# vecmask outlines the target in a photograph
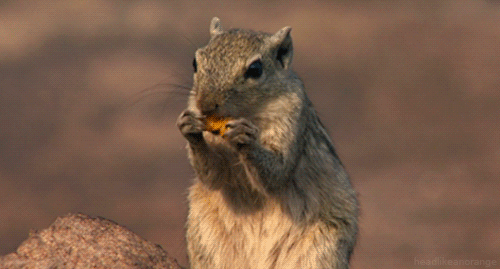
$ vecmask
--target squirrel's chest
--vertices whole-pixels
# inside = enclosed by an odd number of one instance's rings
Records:
[[[201,194],[196,185],[191,188],[190,201],[190,210],[188,220],[187,235],[189,254],[194,269],[198,263],[200,268],[232,268],[236,265],[240,268],[315,268],[316,256],[317,244],[321,244],[323,231],[316,225],[305,227],[298,226],[291,221],[278,204],[268,203],[261,210],[255,213],[243,215],[236,215],[221,202],[222,198],[214,192],[207,196],[205,189]],[[205,199],[198,199],[204,195]]]

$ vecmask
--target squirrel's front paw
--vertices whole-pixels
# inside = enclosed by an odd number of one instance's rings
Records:
[[[205,125],[201,118],[194,113],[193,111],[189,110],[184,110],[179,117],[177,121],[177,125],[183,135],[190,143],[195,144],[199,143],[203,141],[203,135],[202,133],[205,129]]]
[[[241,119],[233,120],[229,121],[226,125],[227,130],[224,134],[223,137],[228,140],[231,144],[239,150],[255,143],[256,141],[259,130],[258,127],[253,124],[248,120],[244,118],[239,118]]]

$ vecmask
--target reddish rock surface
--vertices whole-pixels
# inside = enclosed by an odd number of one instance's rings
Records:
[[[29,236],[18,248],[16,252],[0,257],[0,268],[10,269],[23,268],[110,268],[160,268],[177,269],[181,268],[173,258],[168,257],[167,253],[159,246],[145,240],[126,228],[106,219],[99,217],[95,218],[80,214],[70,214],[59,218],[49,227],[41,231],[32,231]]]

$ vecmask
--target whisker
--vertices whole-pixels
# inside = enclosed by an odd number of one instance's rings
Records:
[[[195,51],[198,48],[200,47],[198,45],[194,45],[196,44],[184,34],[181,34],[181,35],[191,46]]]
[[[132,108],[142,101],[152,96],[158,95],[165,96],[180,96],[184,97],[189,95],[189,91],[191,90],[191,87],[183,85],[172,83],[159,83],[155,85],[140,91],[141,92],[134,93],[131,97],[127,98],[127,100],[124,105],[127,110]]]

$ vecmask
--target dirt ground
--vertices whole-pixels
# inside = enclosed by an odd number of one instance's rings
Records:
[[[197,2],[179,1],[35,1],[0,1],[0,255],[14,251],[30,230],[45,228],[58,216],[74,211],[105,217],[126,226],[146,239],[159,244],[182,264],[187,265],[183,227],[187,212],[186,191],[194,175],[186,159],[185,142],[175,126],[175,120],[184,107],[191,80],[193,52],[208,41],[210,18],[219,16],[225,28],[239,27],[274,32],[287,25],[291,25],[295,49],[293,67],[304,81],[310,96],[335,142],[338,153],[350,173],[361,203],[360,235],[351,268],[500,268],[500,3],[496,1],[280,1],[236,3],[229,1]]]

